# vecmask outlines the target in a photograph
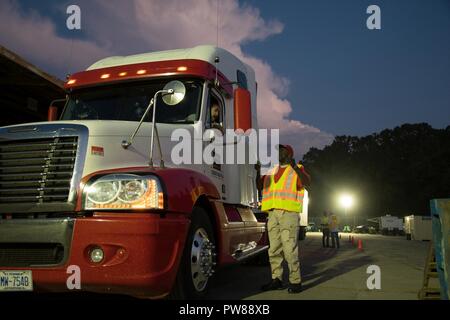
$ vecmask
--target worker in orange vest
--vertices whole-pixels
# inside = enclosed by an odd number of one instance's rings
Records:
[[[261,288],[263,291],[285,289],[282,280],[283,270],[282,263],[284,258],[287,261],[289,269],[289,280],[288,293],[298,293],[302,291],[300,267],[298,253],[298,244],[299,212],[302,212],[304,190],[304,186],[309,184],[310,178],[301,164],[296,164],[293,157],[294,153],[292,147],[288,145],[279,145],[279,165],[275,166],[269,173],[261,178],[260,173],[260,165],[256,164],[257,175],[256,180],[259,191],[262,189],[262,196],[261,211],[268,211],[268,221],[267,225],[270,245],[268,252],[272,275],[272,280]]]

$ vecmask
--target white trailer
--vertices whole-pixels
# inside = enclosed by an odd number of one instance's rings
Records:
[[[407,240],[420,240],[418,241],[432,240],[432,221],[431,216],[425,216],[411,215],[405,217],[405,232]]]
[[[379,230],[381,233],[386,235],[391,234],[397,234],[401,232],[403,232],[403,220],[395,216],[387,215],[378,218],[379,222]]]
[[[301,213],[300,211],[300,219],[299,238],[300,240],[304,240],[306,236],[306,230],[308,226],[308,209],[309,199],[308,192],[305,188],[303,202],[303,209]]]

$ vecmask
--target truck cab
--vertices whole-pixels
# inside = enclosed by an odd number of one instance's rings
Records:
[[[25,290],[65,291],[73,289],[69,284],[70,270],[78,270],[80,278],[78,289],[95,292],[117,293],[154,298],[167,296],[197,298],[206,294],[210,278],[218,267],[250,258],[267,250],[265,219],[263,215],[255,214],[258,201],[254,166],[249,163],[204,163],[201,156],[204,149],[215,142],[216,132],[237,131],[238,140],[249,129],[257,129],[256,98],[257,86],[252,68],[227,51],[213,46],[199,46],[193,48],[106,58],[95,63],[86,70],[69,76],[65,85],[67,96],[64,108],[49,107],[49,122],[31,123],[0,128],[0,258],[0,267],[4,280],[0,290]],[[191,145],[191,155],[179,148],[181,142]],[[18,274],[28,280],[18,284],[10,282]],[[222,146],[233,145],[236,141],[225,141]]]

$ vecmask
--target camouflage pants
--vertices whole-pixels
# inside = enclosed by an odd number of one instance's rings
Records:
[[[301,282],[300,267],[298,253],[298,241],[299,219],[299,213],[275,209],[269,211],[268,226],[268,231],[270,246],[268,251],[272,274],[272,279],[278,279],[282,280],[283,270],[282,263],[284,258],[287,261],[289,270],[289,281],[293,284],[297,284]]]

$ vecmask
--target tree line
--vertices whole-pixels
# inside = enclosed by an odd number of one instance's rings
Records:
[[[436,198],[450,198],[450,125],[443,129],[435,129],[425,122],[416,124],[404,124],[393,129],[388,129],[364,137],[348,136],[336,136],[332,144],[323,149],[311,148],[304,156],[302,162],[313,178],[309,189],[310,199],[309,211],[311,215],[319,215],[325,210],[331,210],[339,213],[343,212],[336,200],[338,194],[345,191],[354,194],[356,200],[355,207],[349,210],[351,214],[373,217],[389,214],[398,216],[402,216],[414,214],[423,215],[429,214],[429,200]]]

